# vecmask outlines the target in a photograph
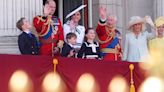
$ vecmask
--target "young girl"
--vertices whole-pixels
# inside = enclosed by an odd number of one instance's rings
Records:
[[[94,29],[93,28],[89,28],[86,32],[86,36],[85,34],[86,38],[84,43],[83,43],[81,48],[78,53],[77,57],[79,58],[94,59],[101,59],[99,46],[98,42],[95,41],[96,34],[95,33]]]

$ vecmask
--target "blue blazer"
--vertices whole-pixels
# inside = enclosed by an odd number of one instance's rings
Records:
[[[21,54],[32,55],[38,55],[39,53],[39,49],[37,40],[35,36],[36,35],[30,34],[28,34],[24,32],[23,32],[19,35],[18,39],[18,43],[19,49],[21,53]]]

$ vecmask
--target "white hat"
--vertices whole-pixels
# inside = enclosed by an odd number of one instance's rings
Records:
[[[132,28],[130,27],[132,26],[139,23],[143,23],[144,24],[145,23],[145,19],[138,16],[134,16],[132,17],[131,17],[128,25],[128,29]]]
[[[81,6],[74,10],[66,16],[66,19],[73,15],[77,12],[81,10],[87,6],[88,5],[81,5]]]

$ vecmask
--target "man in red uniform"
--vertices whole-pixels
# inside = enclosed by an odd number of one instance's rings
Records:
[[[64,39],[62,25],[60,19],[52,15],[55,13],[56,9],[56,5],[55,1],[51,0],[47,0],[44,7],[44,15],[40,16],[38,16],[34,17],[33,22],[33,24],[38,34],[39,38],[39,42],[41,43],[40,50],[40,54],[43,55],[50,55],[54,56],[54,54],[58,54],[60,51],[63,45],[63,41]]]
[[[121,50],[121,44],[120,46],[121,40],[121,34],[116,28],[116,21],[117,21],[116,17],[112,16],[108,16],[108,18],[106,18],[106,9],[102,7],[100,7],[100,12],[99,10],[100,14],[99,12],[100,19],[98,23],[97,30],[96,28],[97,35],[97,39],[100,44],[100,47],[103,59],[105,60],[112,61],[116,61],[121,60],[121,55],[122,57]]]

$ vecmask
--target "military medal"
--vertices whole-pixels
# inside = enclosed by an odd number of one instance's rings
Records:
[[[55,26],[53,30],[53,33],[56,34],[58,30],[58,26]]]
[[[58,31],[58,26],[55,26],[55,30]]]

